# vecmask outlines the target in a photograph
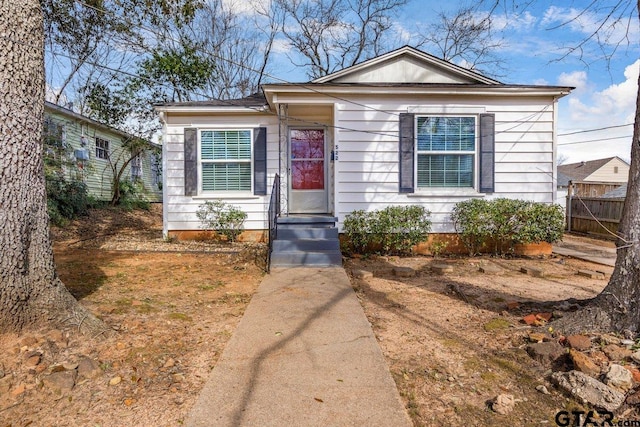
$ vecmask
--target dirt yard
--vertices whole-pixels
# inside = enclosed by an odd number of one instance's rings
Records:
[[[559,316],[566,312],[566,304],[559,303],[570,298],[585,299],[595,295],[606,285],[606,280],[595,280],[575,275],[579,269],[601,270],[610,275],[612,268],[568,259],[519,259],[465,258],[453,259],[374,257],[370,259],[354,259],[347,261],[346,268],[352,272],[371,271],[375,276],[363,279],[352,277],[352,282],[373,328],[404,402],[416,426],[511,426],[556,425],[555,416],[558,411],[566,409],[572,410],[581,406],[557,391],[545,379],[550,372],[549,367],[536,363],[524,350],[534,329],[521,321],[524,316],[531,313],[552,312]],[[515,399],[514,411],[506,415],[500,415],[489,409],[491,400],[501,394],[513,395]],[[414,277],[398,277],[392,273],[395,267],[411,267],[416,273]],[[519,272],[522,267],[542,270],[546,277],[538,278]],[[479,266],[498,266],[499,274],[479,273]],[[433,273],[433,265],[451,266],[453,271],[442,274]],[[545,385],[550,394],[543,394],[535,388]]]
[[[81,337],[72,330],[44,330],[18,335],[0,334],[0,427],[39,426],[173,426],[181,425],[263,276],[260,248],[161,241],[161,214],[157,206],[150,212],[98,211],[62,230],[54,230],[56,261],[59,274],[74,295],[116,331],[113,337]],[[401,395],[416,426],[472,425],[479,426],[504,426],[555,425],[554,416],[559,410],[580,408],[546,381],[549,368],[534,361],[524,350],[533,329],[521,321],[526,314],[552,311],[557,317],[574,308],[564,300],[589,298],[601,290],[607,280],[576,276],[578,269],[600,270],[609,275],[612,268],[566,259],[417,258],[374,257],[346,259],[345,265],[391,369]],[[515,396],[515,407],[505,416],[489,410],[489,401],[501,393]],[[392,272],[396,267],[411,267],[416,275],[402,278]],[[534,277],[520,272],[521,267],[544,270],[545,277]],[[448,264],[453,271],[436,274],[433,264]],[[498,267],[498,273],[478,273],[479,266]],[[373,276],[355,277],[363,271],[373,272]],[[543,385],[551,394],[541,392]]]

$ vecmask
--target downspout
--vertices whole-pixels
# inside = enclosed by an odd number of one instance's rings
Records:
[[[554,114],[553,120],[552,145],[552,164],[553,162],[552,171],[552,202],[553,204],[557,203],[558,174],[557,173],[557,157],[558,145],[557,136],[558,114],[558,96],[554,96],[553,100]]]

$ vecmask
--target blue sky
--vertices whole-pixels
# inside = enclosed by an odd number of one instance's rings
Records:
[[[610,61],[604,61],[602,51],[596,43],[589,43],[584,46],[582,59],[576,53],[563,57],[567,50],[562,47],[577,46],[597,29],[605,6],[613,1],[599,0],[598,8],[581,15],[584,5],[592,2],[566,0],[562,1],[537,0],[526,9],[507,16],[501,11],[494,15],[494,23],[505,30],[501,33],[504,44],[500,54],[505,59],[508,75],[499,79],[505,83],[526,84],[545,84],[577,87],[572,93],[559,102],[558,153],[568,163],[613,156],[618,156],[629,161],[632,125],[595,132],[573,133],[589,130],[632,123],[635,113],[640,51],[637,12],[630,28],[625,23],[600,30],[605,52],[612,52],[619,41],[623,40]],[[430,19],[441,10],[443,2],[430,0],[412,0],[399,18],[400,25],[410,32]],[[634,44],[626,43],[627,36]]]
[[[629,161],[632,126],[617,127],[595,132],[583,132],[599,128],[606,128],[632,123],[635,111],[640,51],[637,13],[631,11],[635,19],[631,20],[631,28],[625,25],[608,26],[598,32],[602,41],[603,50],[595,43],[588,43],[583,46],[581,58],[577,53],[565,55],[567,47],[576,47],[597,29],[607,5],[618,0],[597,0],[595,8],[582,14],[584,5],[592,3],[578,0],[551,1],[537,0],[526,8],[507,12],[500,10],[493,14],[493,20],[503,44],[499,54],[505,60],[506,76],[497,78],[505,83],[574,86],[575,90],[559,102],[558,149],[559,155],[567,163],[613,156],[618,156]],[[414,42],[416,33],[425,28],[442,10],[457,10],[461,3],[438,0],[409,0],[397,18],[395,26],[397,41],[395,48]],[[292,81],[306,81],[305,76],[284,58],[273,75]],[[615,51],[609,62],[603,59],[603,52],[609,53]],[[634,42],[628,44],[625,37]],[[505,0],[510,6],[512,0]]]

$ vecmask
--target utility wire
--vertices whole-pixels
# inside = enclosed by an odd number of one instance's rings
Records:
[[[598,142],[611,140],[624,139],[628,139],[633,137],[631,134],[627,136],[613,137],[588,140],[563,143],[559,143],[558,146],[563,146],[581,144],[585,143]]]
[[[322,95],[375,111],[399,117],[399,113],[387,110],[380,109],[330,94],[322,92],[304,83],[294,83],[267,73],[261,73],[266,77],[283,83],[300,87]],[[397,138],[397,133],[385,133],[325,124],[289,116],[281,116],[285,119],[313,125],[319,125],[340,130]],[[85,61],[85,63],[113,72],[144,80],[170,88],[170,85],[161,83],[153,79],[145,78],[124,70],[111,67],[91,61]],[[506,133],[528,122],[546,111],[550,108],[546,106],[541,110],[510,123],[516,123],[512,127],[496,132],[496,134]],[[221,56],[197,46],[197,50],[221,60],[255,73],[261,72],[245,65]],[[90,5],[80,0],[76,0],[76,2],[86,7],[112,16],[129,25],[134,26],[131,22],[117,15],[113,12]],[[156,35],[160,35],[155,29],[140,25],[135,25],[141,29]],[[79,59],[69,55],[47,49],[51,54],[65,57],[69,59]],[[263,109],[247,106],[246,108],[253,109],[258,112],[277,116],[277,113],[263,110]],[[196,95],[206,100],[211,100],[215,98],[208,95],[191,91]],[[231,106],[235,105],[232,101],[222,100],[216,99]],[[180,42],[172,37],[166,37],[174,42]],[[564,136],[570,134],[561,134],[557,136]],[[561,145],[570,145],[568,144],[558,144]]]
[[[559,136],[566,136],[584,133],[588,133],[593,132],[605,130],[630,126],[634,125],[634,123],[627,123],[629,124],[615,125],[604,127],[577,131],[566,133],[556,135]]]

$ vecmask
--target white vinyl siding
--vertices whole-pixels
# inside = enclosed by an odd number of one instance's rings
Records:
[[[341,224],[348,213],[360,209],[371,211],[389,206],[422,205],[431,212],[432,232],[454,232],[450,216],[455,203],[474,197],[493,198],[504,197],[551,203],[555,194],[554,175],[553,134],[555,116],[554,111],[556,105],[552,98],[535,97],[521,98],[497,97],[471,97],[459,96],[448,98],[392,97],[375,99],[363,95],[337,105],[335,138],[340,147],[339,160],[335,165],[336,173],[336,214]],[[412,112],[418,117],[474,117],[476,122],[476,151],[479,137],[478,125],[479,115],[484,113],[495,114],[495,191],[491,194],[480,194],[473,188],[463,187],[417,188],[414,194],[400,194],[399,189],[399,147],[398,143],[399,113]],[[477,173],[474,169],[474,187],[477,187]],[[416,128],[416,149],[418,133]]]
[[[405,95],[340,95],[345,101],[331,99],[335,104],[330,116],[326,117],[327,100],[320,95],[309,95],[302,107],[294,108],[295,97],[279,97],[279,102],[289,103],[288,116],[328,124],[327,136],[335,145],[335,159],[332,163],[329,186],[334,215],[342,222],[347,214],[360,208],[369,211],[390,206],[422,205],[430,211],[434,232],[454,232],[450,216],[455,203],[474,197],[496,198],[504,197],[551,203],[555,192],[553,143],[556,105],[552,97],[469,96],[459,95],[428,97]],[[475,144],[477,149],[479,114],[495,114],[495,193],[482,195],[473,189],[444,187],[408,194],[399,194],[399,165],[398,116],[407,111],[419,117],[473,117],[475,121]],[[195,214],[197,207],[206,201],[206,196],[190,197],[184,195],[184,129],[251,129],[262,126],[267,127],[267,152],[268,190],[270,194],[274,175],[278,171],[280,134],[277,116],[257,113],[241,114],[218,112],[213,109],[209,112],[166,113],[165,140],[165,230],[199,230],[200,224]],[[246,230],[263,230],[267,228],[266,212],[270,196],[256,196],[248,192],[229,194],[214,194],[228,203],[240,207],[249,215],[245,225]],[[326,102],[317,108],[312,105],[316,102]],[[474,186],[478,185],[474,169]]]
[[[184,195],[184,128],[196,128],[202,130],[251,130],[261,127],[267,127],[267,187],[270,194],[274,176],[278,171],[278,125],[276,116],[258,113],[249,115],[245,114],[236,116],[225,114],[219,116],[206,114],[175,115],[167,114],[167,122],[165,126],[165,137],[163,145],[163,164],[164,180],[163,189],[165,196],[163,203],[165,232],[176,230],[201,230],[201,224],[196,215],[198,208],[208,200],[221,200],[246,212],[248,216],[243,227],[248,230],[263,230],[269,227],[266,212],[270,196],[258,196],[249,191],[209,192],[193,197]]]
[[[431,116],[427,117],[417,117],[416,137],[417,143],[416,160],[417,189],[451,187],[474,187],[475,154],[476,146],[476,122],[475,117],[462,117]]]
[[[199,153],[201,182],[200,187],[202,193],[224,191],[234,191],[238,192],[251,191],[252,181],[252,165],[251,160],[252,130],[201,130],[200,135],[200,148]]]

